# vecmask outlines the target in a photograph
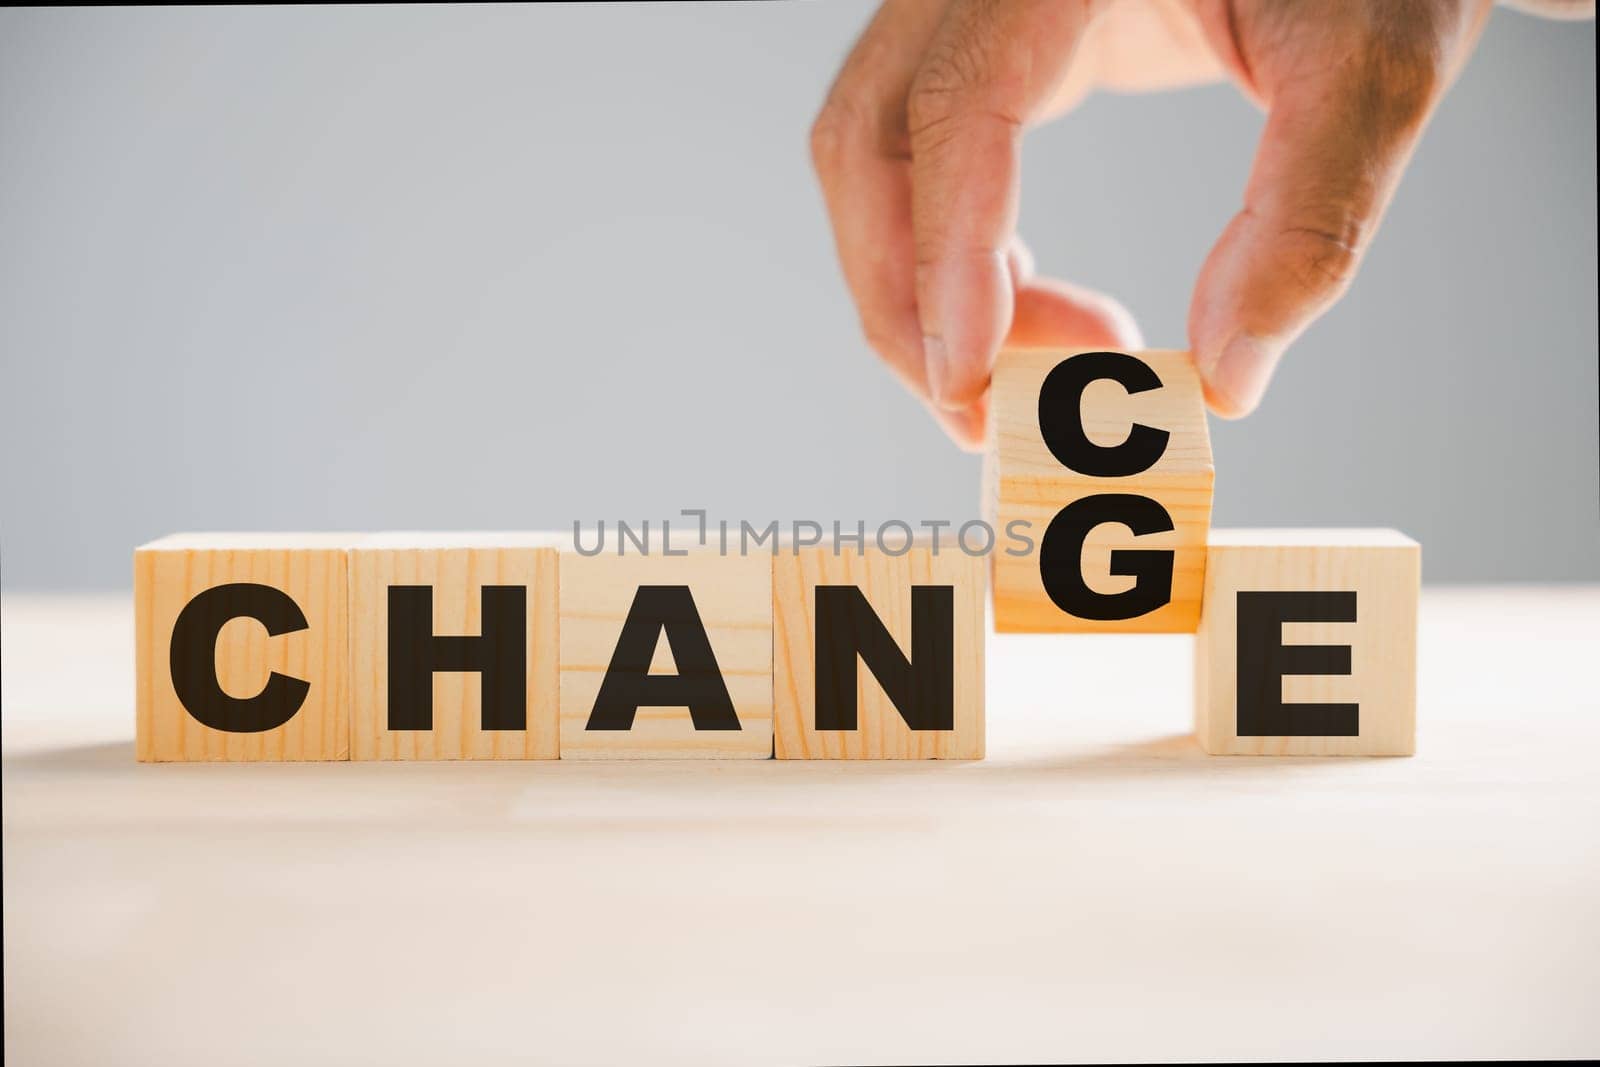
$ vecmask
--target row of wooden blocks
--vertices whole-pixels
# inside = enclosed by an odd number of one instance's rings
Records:
[[[138,751],[143,760],[678,758],[975,758],[983,756],[984,560],[918,545],[901,555],[819,548],[739,556],[699,547],[682,555],[581,555],[569,537],[551,534],[201,535],[169,537],[137,549]]]
[[[716,545],[638,555],[616,540],[597,553],[577,550],[572,536],[541,534],[199,534],[170,536],[135,551],[138,757],[144,761],[629,758],[982,758],[984,747],[985,590],[991,577],[996,630],[1195,632],[1196,730],[1207,752],[1235,754],[1408,754],[1414,749],[1416,612],[1421,550],[1394,531],[1210,531],[1212,463],[1198,379],[1186,354],[1026,350],[1003,355],[991,385],[996,433],[986,470],[989,528],[1001,536],[982,557],[952,543],[775,545],[771,551],[725,553]],[[1070,679],[1061,680],[1061,715],[1073,714]]]

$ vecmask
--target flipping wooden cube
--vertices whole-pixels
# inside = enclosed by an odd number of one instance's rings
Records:
[[[1209,544],[1204,607],[1195,650],[1196,731],[1203,748],[1211,754],[1286,755],[1409,755],[1415,752],[1416,655],[1421,546],[1393,530],[1214,530]]]
[[[349,755],[346,536],[331,534],[174,534],[135,551],[136,671],[136,752],[140,761],[240,761],[345,760]]]
[[[878,547],[834,549],[831,545],[783,549],[773,563],[775,749],[779,759],[981,759],[984,754],[984,562],[949,544],[937,552],[920,544],[897,556]]]
[[[990,395],[992,434],[985,470],[987,514],[998,535],[992,566],[995,627],[1000,632],[1192,632],[1198,623],[1212,501],[1213,469],[1201,383],[1189,353],[1172,351],[1121,352],[1022,349],[1003,352],[993,372]]]
[[[558,537],[542,534],[391,533],[363,537],[351,550],[352,757],[359,760],[552,759],[559,757],[557,705],[558,663]]]
[[[619,555],[620,540],[611,540],[592,556],[568,548],[561,555],[560,717],[562,759],[772,758],[772,600],[770,555],[721,555],[709,549],[679,547],[670,557],[659,544],[652,555]]]

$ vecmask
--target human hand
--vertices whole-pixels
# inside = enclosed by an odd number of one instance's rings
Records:
[[[1003,343],[1141,348],[1132,317],[1109,296],[1033,275],[1031,257],[1017,236],[1020,140],[1026,128],[1067,111],[1093,89],[1154,90],[1228,78],[1268,113],[1242,206],[1207,257],[1192,295],[1188,336],[1213,411],[1232,418],[1256,407],[1283,352],[1349,285],[1428,117],[1476,43],[1492,0],[885,0],[846,61],[812,130],[811,146],[846,280],[870,344],[963,447],[979,448],[986,432],[986,395],[992,362]],[[1533,1],[1545,13],[1586,15],[1593,4]]]

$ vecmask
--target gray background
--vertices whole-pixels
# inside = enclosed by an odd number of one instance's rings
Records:
[[[962,518],[976,513],[978,460],[957,452],[866,352],[841,282],[804,148],[810,116],[869,8],[845,3],[689,7],[0,11],[0,575],[8,589],[128,586],[133,545],[174,529],[562,528],[574,519],[660,517],[694,505],[731,518]],[[1592,26],[1542,22],[1502,11],[1431,128],[1353,293],[1292,351],[1263,410],[1243,423],[1214,423],[1218,525],[1396,525],[1422,540],[1431,580],[1600,578],[1597,452],[1595,39]],[[1121,295],[1156,346],[1181,346],[1191,283],[1208,248],[1237,204],[1261,118],[1228,87],[1149,97],[1100,97],[1029,140],[1022,227],[1045,269]]]

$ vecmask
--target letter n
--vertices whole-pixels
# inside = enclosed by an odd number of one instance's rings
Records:
[[[954,730],[954,587],[946,585],[914,585],[911,596],[911,654],[908,659],[861,592],[855,585],[818,585],[815,590],[815,728],[819,730],[858,730],[858,660],[865,664],[910,729],[920,731]]]

